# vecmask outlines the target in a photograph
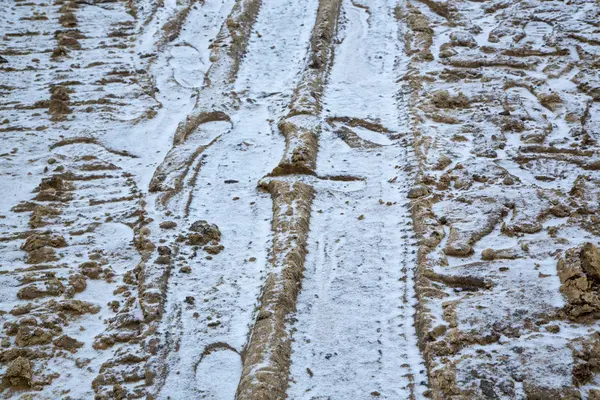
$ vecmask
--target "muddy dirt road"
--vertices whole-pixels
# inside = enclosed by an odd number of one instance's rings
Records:
[[[0,10],[0,131],[3,147],[0,156],[0,362],[0,397],[13,399],[419,399],[600,399],[599,284],[600,161],[599,10],[597,2],[382,0],[14,0]]]

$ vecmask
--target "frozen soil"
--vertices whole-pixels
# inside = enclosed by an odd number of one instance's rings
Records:
[[[327,0],[16,0],[4,3],[0,12],[0,188],[0,373],[0,397],[10,399],[471,399],[600,399],[600,175],[600,78],[600,8],[595,1]]]

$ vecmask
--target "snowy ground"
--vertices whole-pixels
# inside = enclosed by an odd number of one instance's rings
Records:
[[[0,119],[0,186],[5,190],[0,202],[0,397],[9,399],[239,399],[514,399],[600,399],[600,303],[599,200],[600,77],[600,7],[592,0],[561,1],[309,0],[7,0],[0,13]]]

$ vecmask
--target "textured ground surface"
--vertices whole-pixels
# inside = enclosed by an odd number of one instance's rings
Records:
[[[10,399],[395,399],[600,399],[600,7],[596,1],[274,0],[6,0],[0,11],[0,269],[0,397]]]

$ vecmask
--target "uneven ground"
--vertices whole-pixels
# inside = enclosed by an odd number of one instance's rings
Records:
[[[10,0],[0,9],[0,129],[3,147],[0,151],[0,323],[0,397],[14,399],[378,399],[600,399],[600,73],[600,5],[594,1],[272,0]]]

